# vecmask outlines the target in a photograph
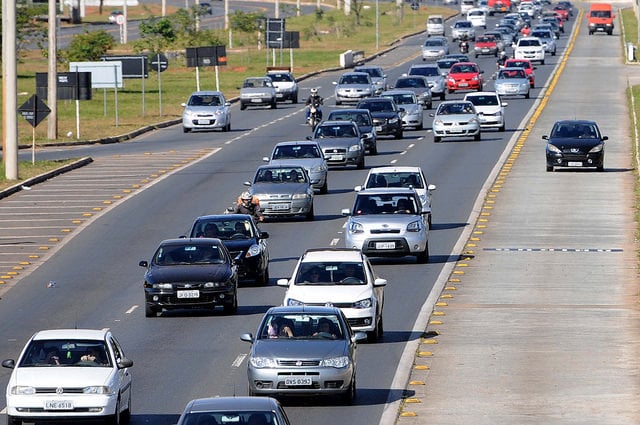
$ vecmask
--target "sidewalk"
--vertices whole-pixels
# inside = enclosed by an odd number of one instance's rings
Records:
[[[477,208],[478,219],[445,285],[430,316],[425,334],[421,338],[397,423],[401,425],[427,424],[510,424],[639,424],[640,420],[640,318],[635,231],[634,163],[625,90],[629,81],[640,82],[640,67],[623,65],[624,58],[618,37],[588,36],[582,25],[566,66],[545,107],[519,139]],[[595,119],[608,137],[604,173],[576,170],[545,172],[543,139],[557,119]]]

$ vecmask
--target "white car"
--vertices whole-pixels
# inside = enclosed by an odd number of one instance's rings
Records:
[[[499,95],[494,92],[474,92],[465,95],[464,100],[473,103],[476,109],[480,123],[481,128],[496,128],[501,132],[505,131],[506,125],[505,123],[504,108],[509,104],[502,101]]]
[[[478,28],[476,27],[481,27],[485,29],[487,28],[486,23],[486,17],[488,12],[481,8],[475,8],[468,11],[466,17],[467,21],[471,22],[472,26]]]
[[[514,59],[528,59],[532,61],[537,61],[544,65],[545,63],[545,49],[540,39],[536,37],[525,37],[518,39],[514,49]]]
[[[114,424],[127,420],[131,411],[131,389],[132,377],[130,369],[134,363],[124,355],[123,349],[109,330],[74,329],[40,330],[29,339],[17,361],[13,359],[3,360],[2,366],[13,370],[6,391],[7,425],[18,425],[25,422],[81,420],[86,421],[99,420]]]
[[[294,306],[298,305],[321,306],[333,305],[341,308],[353,331],[362,331],[367,332],[369,340],[377,340],[383,337],[383,320],[384,288],[388,282],[384,279],[377,277],[367,257],[359,249],[321,248],[307,250],[300,258],[290,279],[281,279],[277,281],[278,286],[288,287],[283,302],[283,306]]]
[[[355,186],[354,190],[358,192],[364,189],[383,187],[412,187],[418,195],[422,205],[422,212],[428,215],[428,221],[429,229],[431,229],[432,215],[432,192],[436,190],[436,185],[429,184],[421,168],[416,166],[389,166],[385,167],[378,167],[370,169],[363,186]]]

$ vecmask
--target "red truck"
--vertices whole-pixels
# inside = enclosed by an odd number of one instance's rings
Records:
[[[507,13],[511,12],[511,0],[488,0],[489,14],[491,17],[495,13]]]

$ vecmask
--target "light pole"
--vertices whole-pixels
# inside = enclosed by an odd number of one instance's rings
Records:
[[[379,0],[376,0],[376,12],[375,10],[376,16],[376,53],[379,49]]]

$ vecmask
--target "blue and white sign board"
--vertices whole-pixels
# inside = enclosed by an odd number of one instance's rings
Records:
[[[91,82],[92,88],[122,88],[123,84],[122,61],[100,61],[96,62],[71,62],[69,66],[69,72],[91,72]]]

